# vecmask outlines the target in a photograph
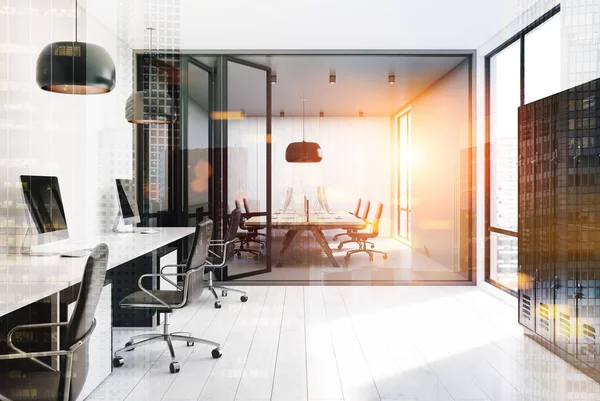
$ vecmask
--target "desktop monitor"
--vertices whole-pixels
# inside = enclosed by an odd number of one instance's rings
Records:
[[[324,208],[327,213],[330,213],[327,197],[325,187],[323,186],[321,186],[321,192],[322,204]]]
[[[325,206],[323,201],[322,190],[322,186],[318,186],[317,189],[317,201],[319,206],[324,210],[325,210]]]
[[[292,187],[288,187],[287,189],[285,201],[283,208],[283,212],[284,214],[292,202],[293,196],[293,189]]]
[[[139,223],[141,222],[136,203],[132,202],[131,189],[133,185],[133,180],[116,179],[116,186],[119,204],[119,210],[113,230],[118,231],[117,227],[120,221],[122,220],[124,224],[131,225]]]
[[[24,243],[23,247],[28,248],[32,245],[37,245],[69,238],[66,218],[62,201],[58,178],[54,176],[39,176],[21,175],[21,180],[25,202],[27,206],[29,214],[37,230],[37,235],[33,237],[30,226],[28,233],[27,244]]]

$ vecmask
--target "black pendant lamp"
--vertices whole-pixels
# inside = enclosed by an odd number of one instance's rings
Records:
[[[115,65],[109,53],[102,47],[94,44],[77,41],[77,0],[75,0],[75,41],[64,41],[51,43],[44,47],[37,59],[36,72],[36,80],[39,87],[44,90],[54,92],[70,94],[101,94],[110,92],[115,86],[116,78]]]
[[[151,95],[149,91],[134,91],[128,98],[126,103],[125,114],[128,122],[136,124],[168,124],[175,121],[172,105],[172,98],[167,95],[161,98],[164,104],[159,105],[153,104],[152,99],[150,99]],[[147,29],[150,34],[150,68],[152,68],[152,33],[155,28],[149,27]]]
[[[302,142],[291,142],[286,149],[286,161],[292,163],[316,163],[322,161],[322,150],[318,143],[314,142],[305,142],[304,137],[305,132],[304,125],[305,103],[306,99],[302,99],[303,104],[302,111]]]

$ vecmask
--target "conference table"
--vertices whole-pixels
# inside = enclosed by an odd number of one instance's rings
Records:
[[[306,231],[310,231],[313,235],[321,247],[331,265],[335,267],[339,267],[330,247],[323,232],[325,230],[337,229],[348,230],[363,230],[366,226],[366,222],[359,218],[348,212],[340,212],[332,213],[318,212],[309,214],[308,220],[305,213],[287,213],[273,214],[271,222],[271,229],[278,229],[287,230],[282,246],[279,252],[279,257],[275,267],[283,267],[285,253],[296,236]],[[244,222],[247,227],[265,228],[266,224],[266,216],[254,216]]]

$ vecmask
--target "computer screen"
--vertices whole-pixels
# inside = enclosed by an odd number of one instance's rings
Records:
[[[132,197],[130,192],[133,185],[133,181],[131,180],[116,179],[116,184],[119,201],[119,205],[124,222],[129,223],[134,223],[139,222],[139,216],[136,205],[132,201],[133,197]]]
[[[328,201],[325,188],[323,185],[321,188],[321,192],[322,200],[324,208],[328,213],[330,212],[329,207]]]
[[[39,234],[43,234],[53,232],[65,230],[68,236],[66,219],[57,176],[37,176],[21,175],[21,179],[24,196],[31,216]]]
[[[283,212],[285,213],[292,201],[293,193],[293,189],[292,187],[288,187],[287,189],[285,202],[283,208]]]

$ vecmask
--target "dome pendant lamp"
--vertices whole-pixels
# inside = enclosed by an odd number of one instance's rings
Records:
[[[125,111],[126,118],[128,122],[136,124],[168,124],[175,121],[172,110],[172,101],[171,97],[167,95],[164,99],[164,105],[156,106],[151,105],[150,93],[147,91],[134,91],[127,99]],[[152,68],[152,31],[155,29],[150,27],[146,28],[150,33],[150,68]]]
[[[304,124],[305,106],[306,99],[302,99],[303,104],[302,111],[302,142],[291,142],[286,149],[286,161],[292,163],[319,163],[322,159],[322,150],[318,143],[312,142],[307,142],[304,140],[305,132]]]
[[[77,37],[77,0],[75,0],[75,41],[63,41],[51,43],[44,47],[37,59],[36,70],[36,80],[39,87],[45,91],[80,95],[109,93],[115,86],[116,80],[115,65],[110,55],[103,47],[90,43],[78,42]]]

